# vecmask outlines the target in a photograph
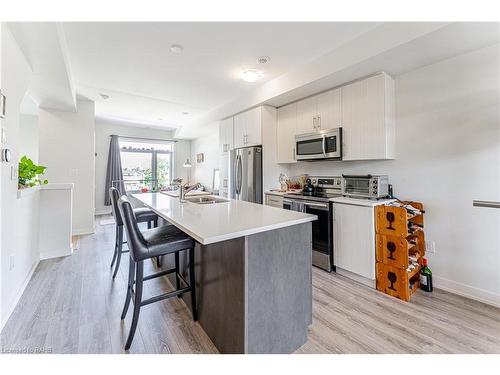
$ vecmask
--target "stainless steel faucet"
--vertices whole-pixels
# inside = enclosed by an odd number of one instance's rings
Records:
[[[179,190],[179,194],[180,202],[186,202],[185,195],[191,191],[202,187],[203,186],[199,183],[196,183],[196,184],[192,186],[187,189],[181,183]]]

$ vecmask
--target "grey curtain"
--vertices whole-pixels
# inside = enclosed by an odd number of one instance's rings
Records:
[[[107,206],[111,205],[111,199],[109,193],[109,189],[113,186],[118,189],[120,195],[126,194],[125,187],[123,181],[123,176],[122,171],[120,151],[119,142],[118,136],[112,134],[111,138],[108,159],[106,179],[105,190],[105,205]]]

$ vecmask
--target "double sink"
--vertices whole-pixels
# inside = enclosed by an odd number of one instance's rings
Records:
[[[197,204],[211,204],[227,202],[229,201],[226,199],[221,198],[213,196],[200,196],[198,197],[190,197],[186,198],[186,201],[189,202]]]

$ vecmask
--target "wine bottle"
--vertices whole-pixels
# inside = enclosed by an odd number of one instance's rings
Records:
[[[430,292],[434,291],[433,290],[432,279],[432,273],[430,269],[427,264],[428,264],[427,259],[423,257],[423,264],[422,268],[420,272],[420,288],[425,291]]]

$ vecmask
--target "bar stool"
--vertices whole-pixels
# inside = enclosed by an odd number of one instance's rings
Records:
[[[122,252],[127,254],[128,250],[123,250],[123,221],[117,205],[119,197],[119,193],[117,189],[113,187],[109,189],[112,205],[112,213],[114,217],[116,225],[115,241],[115,245],[113,257],[110,267],[112,267],[116,259],[116,265],[112,276],[114,280],[120,265],[121,256]],[[134,209],[133,210],[138,223],[147,222],[148,229],[151,229],[153,223],[154,227],[158,227],[158,215],[150,209],[143,207]],[[157,262],[159,268],[160,265],[160,261],[158,257]]]
[[[195,284],[194,253],[195,241],[174,226],[165,226],[141,232],[138,227],[136,218],[131,205],[127,197],[123,195],[118,202],[127,235],[130,252],[129,275],[126,300],[121,317],[122,321],[126,316],[131,299],[134,298],[133,316],[130,330],[125,347],[125,351],[130,348],[137,326],[141,306],[176,296],[180,296],[187,292],[191,292],[191,301],[193,320],[197,320]],[[149,280],[166,275],[175,272],[176,282],[176,290],[142,300],[143,282]],[[175,253],[175,268],[144,276],[144,260]],[[179,272],[179,252],[189,250],[189,284]],[[187,286],[180,288],[181,281]]]

